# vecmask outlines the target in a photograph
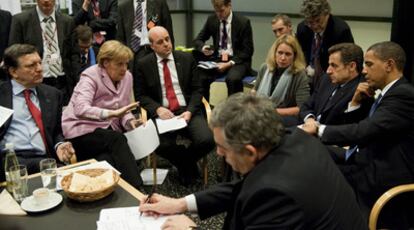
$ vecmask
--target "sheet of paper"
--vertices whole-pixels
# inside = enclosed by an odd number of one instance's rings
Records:
[[[167,216],[161,216],[156,219],[154,217],[144,216],[146,215],[140,216],[139,207],[135,206],[133,207],[129,207],[115,208],[105,209],[101,210],[99,219],[97,222],[97,230],[121,230],[144,229],[149,230],[156,229],[160,229],[163,224],[167,218]]]
[[[128,144],[131,150],[134,155],[136,160],[141,159],[147,156],[153,152],[160,144],[157,132],[155,125],[152,120],[148,120],[145,125],[142,125],[135,129],[124,134],[128,140]]]
[[[14,111],[8,108],[1,106],[0,107],[0,127],[3,126],[3,125],[9,118],[13,113]]]
[[[20,206],[13,198],[9,192],[5,189],[1,192],[0,197],[0,214],[3,215],[16,215],[20,216],[27,215],[27,213],[23,210],[22,210]]]
[[[182,118],[174,117],[170,119],[163,120],[159,118],[156,119],[157,126],[159,134],[165,133],[167,132],[181,129],[187,126],[187,124],[185,120]]]
[[[58,191],[62,190],[61,183],[61,179],[62,181],[63,177],[73,172],[80,170],[95,168],[111,169],[118,173],[120,175],[121,173],[110,164],[106,161],[98,161],[100,162],[95,162],[90,164],[84,165],[77,167],[64,170],[58,170],[57,173],[57,177],[56,190]]]
[[[153,185],[153,169],[143,169],[140,174],[143,181],[144,185]],[[157,184],[160,185],[163,183],[168,173],[168,169],[161,169],[157,168],[156,172],[157,178]]]

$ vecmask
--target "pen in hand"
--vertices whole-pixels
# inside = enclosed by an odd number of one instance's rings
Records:
[[[151,192],[144,201],[143,204],[149,203],[152,196],[155,192],[154,186]],[[143,212],[142,213],[141,211],[140,216],[142,216]]]

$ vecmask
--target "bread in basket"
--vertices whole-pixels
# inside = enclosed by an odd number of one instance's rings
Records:
[[[81,170],[71,173],[68,175],[64,176],[61,182],[61,186],[68,197],[72,199],[76,200],[80,202],[89,202],[101,199],[112,193],[117,185],[119,179],[119,175],[114,171],[110,169],[101,169],[97,168],[95,169],[89,169]]]

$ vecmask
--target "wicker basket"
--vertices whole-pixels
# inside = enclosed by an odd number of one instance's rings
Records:
[[[114,191],[115,188],[119,179],[119,175],[114,171],[112,169],[114,179],[114,183],[111,185],[105,188],[91,192],[73,192],[69,191],[73,174],[74,173],[64,176],[61,182],[61,186],[68,197],[72,199],[76,200],[80,202],[89,202],[101,199],[107,196]],[[92,177],[96,177],[99,176],[107,171],[109,169],[87,169],[83,170],[76,171],[76,174],[77,173]]]

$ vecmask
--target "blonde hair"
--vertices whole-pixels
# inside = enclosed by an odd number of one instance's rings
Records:
[[[117,59],[127,59],[128,61],[132,59],[133,57],[133,53],[130,48],[126,46],[120,42],[115,40],[109,40],[111,41],[106,41],[100,48],[97,58],[98,64],[100,67],[104,67],[103,66],[104,61],[108,60],[109,61]]]
[[[275,57],[277,48],[282,44],[285,44],[291,47],[293,51],[294,55],[293,63],[291,65],[291,71],[294,75],[295,74],[305,69],[306,63],[305,65],[305,60],[303,52],[300,45],[295,37],[291,35],[285,34],[280,37],[274,42],[269,51],[266,59],[266,63],[269,70],[270,71],[272,71],[278,67],[277,64],[276,59]]]

